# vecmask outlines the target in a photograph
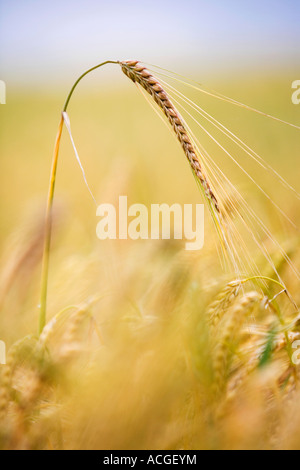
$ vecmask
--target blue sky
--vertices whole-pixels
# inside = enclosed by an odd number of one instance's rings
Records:
[[[199,69],[206,73],[243,67],[247,69],[262,67],[277,68],[286,64],[299,70],[300,42],[300,0],[254,0],[250,1],[224,0],[149,1],[119,0],[64,0],[43,1],[39,0],[0,0],[0,78],[17,83],[55,82],[64,79],[69,81],[79,72],[90,66],[107,59],[118,59],[137,58],[144,61],[181,71],[188,66]]]

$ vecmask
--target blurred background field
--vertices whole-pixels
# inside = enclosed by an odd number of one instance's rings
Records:
[[[115,65],[116,84],[111,86],[103,81],[101,71],[81,85],[75,95],[69,111],[74,139],[90,185],[99,203],[117,203],[119,195],[128,195],[128,204],[142,203],[149,207],[154,203],[202,203],[203,199],[192,179],[189,167],[178,144],[169,130],[161,122],[148,104]],[[14,254],[15,245],[20,244],[20,249],[26,251],[35,231],[40,232],[43,221],[52,150],[60,111],[64,98],[63,91],[42,94],[17,90],[1,110],[1,173],[3,177],[1,187],[1,243],[4,265]],[[57,215],[57,223],[54,250],[51,265],[51,287],[49,300],[54,299],[53,312],[71,301],[81,301],[103,283],[103,277],[119,275],[126,271],[126,263],[120,262],[115,274],[105,272],[101,267],[108,250],[125,255],[127,251],[136,248],[139,255],[150,246],[159,246],[160,241],[123,241],[101,242],[96,238],[96,207],[85,186],[66,131],[64,131],[59,165],[55,208]],[[299,152],[297,131],[242,109],[236,109],[230,104],[219,102],[188,89],[186,94],[248,143],[297,189],[299,185],[297,156]],[[288,77],[261,76],[211,84],[211,86],[230,96],[291,122],[297,123],[297,108],[291,103]],[[39,260],[37,255],[34,276],[28,287],[21,310],[18,314],[18,324],[30,332],[37,309],[39,282]],[[232,164],[227,159],[226,175],[236,182],[241,192],[254,191],[249,182]],[[97,273],[96,284],[80,277],[81,258],[94,257]],[[279,184],[274,182],[267,190],[274,195],[281,191],[286,200],[282,206],[290,216],[294,215],[294,196],[286,193]],[[166,252],[170,244],[171,255],[183,249],[184,243],[164,241]],[[209,252],[213,228],[209,223],[209,213],[206,212],[206,238]],[[196,134],[209,150],[209,138],[199,129]],[[276,219],[275,210],[266,201],[262,201],[265,217],[271,210]],[[59,288],[55,279],[59,273],[65,280]],[[71,276],[75,291],[66,288]],[[254,206],[261,195],[254,193],[252,199]],[[14,326],[12,333],[16,339],[19,333]],[[255,164],[254,170],[259,178],[259,166]],[[226,161],[226,156],[222,152],[219,158]],[[16,297],[13,285],[12,298]],[[29,310],[30,321],[25,313]]]
[[[8,29],[16,30],[20,24],[7,2],[2,2],[2,37],[12,54],[2,50],[3,79],[7,82],[7,104],[0,107],[0,254],[0,339],[6,342],[8,350],[17,341],[30,335],[12,354],[13,376],[9,398],[7,382],[3,381],[0,409],[4,412],[0,429],[0,447],[5,448],[168,448],[299,448],[300,406],[290,402],[289,388],[280,388],[283,380],[295,392],[296,373],[291,368],[286,350],[268,358],[265,371],[248,366],[266,344],[274,323],[261,305],[251,320],[264,327],[264,342],[258,347],[256,336],[244,355],[236,350],[245,346],[245,333],[232,345],[230,371],[220,391],[214,390],[216,349],[225,324],[217,333],[209,330],[205,316],[211,302],[233,277],[221,269],[212,224],[206,211],[205,246],[200,253],[186,252],[182,241],[99,241],[96,236],[96,208],[85,186],[66,129],[62,137],[54,210],[54,229],[49,282],[48,321],[64,310],[42,345],[37,346],[38,311],[44,214],[53,146],[62,106],[73,81],[86,68],[106,59],[138,58],[171,69],[237,100],[300,126],[300,107],[291,103],[291,83],[300,77],[299,61],[295,61],[298,31],[294,21],[298,2],[246,2],[242,10],[236,2],[229,2],[225,13],[220,1],[206,9],[206,2],[190,2],[190,11],[184,12],[194,25],[196,13],[201,26],[188,37],[180,18],[179,2],[164,2],[161,14],[170,11],[168,32],[177,28],[182,41],[175,52],[173,42],[158,43],[166,33],[163,20],[130,2],[126,11],[117,1],[118,16],[101,2],[75,3],[72,11],[70,2],[62,2],[61,17],[52,29],[50,20],[59,13],[54,7],[35,7],[31,1],[26,12],[20,2],[14,1],[16,7],[31,19],[18,34],[19,43]],[[199,203],[203,201],[181,149],[171,133],[116,65],[95,72],[79,85],[69,108],[73,136],[90,185],[98,203],[117,203],[119,195],[128,195],[128,203]],[[299,192],[299,131],[251,112],[220,102],[177,84],[184,93],[243,139],[268,162]],[[298,234],[279,218],[275,209],[224,156],[199,129],[196,136],[212,154],[252,207],[257,208],[299,268]],[[299,226],[299,202],[295,196],[261,173],[259,167],[241,160],[267,189],[268,193]],[[299,281],[279,263],[282,275],[295,299],[299,300]],[[287,323],[291,322],[297,314],[285,299],[279,305]],[[252,252],[265,276],[269,273],[258,252]],[[94,17],[96,13],[107,39],[99,35]],[[136,39],[126,24],[131,15]],[[278,292],[268,285],[270,298]]]

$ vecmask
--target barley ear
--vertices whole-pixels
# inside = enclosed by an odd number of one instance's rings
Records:
[[[159,82],[147,69],[137,61],[125,61],[120,63],[122,70],[126,76],[143,87],[161,109],[167,118],[175,133],[189,162],[192,169],[202,188],[207,199],[213,207],[218,215],[221,213],[220,206],[217,198],[212,189],[207,177],[204,172],[197,154],[197,151],[187,131],[185,123],[177,110],[171,101],[168,95]]]

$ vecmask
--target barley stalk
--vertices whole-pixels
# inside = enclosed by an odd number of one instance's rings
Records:
[[[100,67],[109,63],[119,63],[112,61],[106,61],[88,70],[77,79],[67,97],[61,116],[55,143],[51,169],[47,203],[47,207],[45,221],[45,228],[44,243],[42,267],[41,290],[39,320],[39,335],[41,334],[46,324],[47,293],[48,289],[48,283],[49,265],[52,229],[52,216],[54,195],[59,151],[64,121],[64,113],[66,113],[70,100],[78,84],[86,75]]]
[[[124,72],[134,83],[138,83],[148,92],[164,113],[172,127],[178,139],[189,162],[194,174],[199,182],[206,198],[210,205],[212,215],[221,238],[222,244],[228,246],[221,224],[223,220],[222,214],[218,200],[213,191],[207,177],[204,172],[197,154],[197,150],[190,137],[185,124],[180,115],[170,100],[166,92],[158,81],[144,66],[140,65],[138,61],[107,61],[93,67],[82,74],[76,81],[67,97],[62,113],[55,143],[48,195],[45,225],[45,230],[42,271],[39,323],[39,335],[41,334],[46,324],[46,313],[48,282],[50,251],[52,227],[52,212],[59,150],[64,120],[67,116],[66,112],[71,98],[79,82],[89,73],[107,64],[119,64]]]

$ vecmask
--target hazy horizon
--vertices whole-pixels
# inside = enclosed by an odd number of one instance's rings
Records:
[[[298,1],[281,1],[259,0],[240,2],[231,0],[226,2],[220,0],[209,2],[192,0],[182,3],[177,0],[160,2],[156,0],[150,4],[143,2],[114,0],[109,3],[95,0],[39,2],[32,0],[23,3],[19,0],[5,1],[0,1],[0,78],[12,86],[29,85],[37,86],[52,83],[70,83],[76,75],[86,68],[103,60],[135,58],[181,72],[186,69],[200,71],[203,76],[221,72],[225,74],[239,69],[250,70],[294,69],[299,71],[298,48],[300,36],[298,20],[300,16],[300,6]]]

